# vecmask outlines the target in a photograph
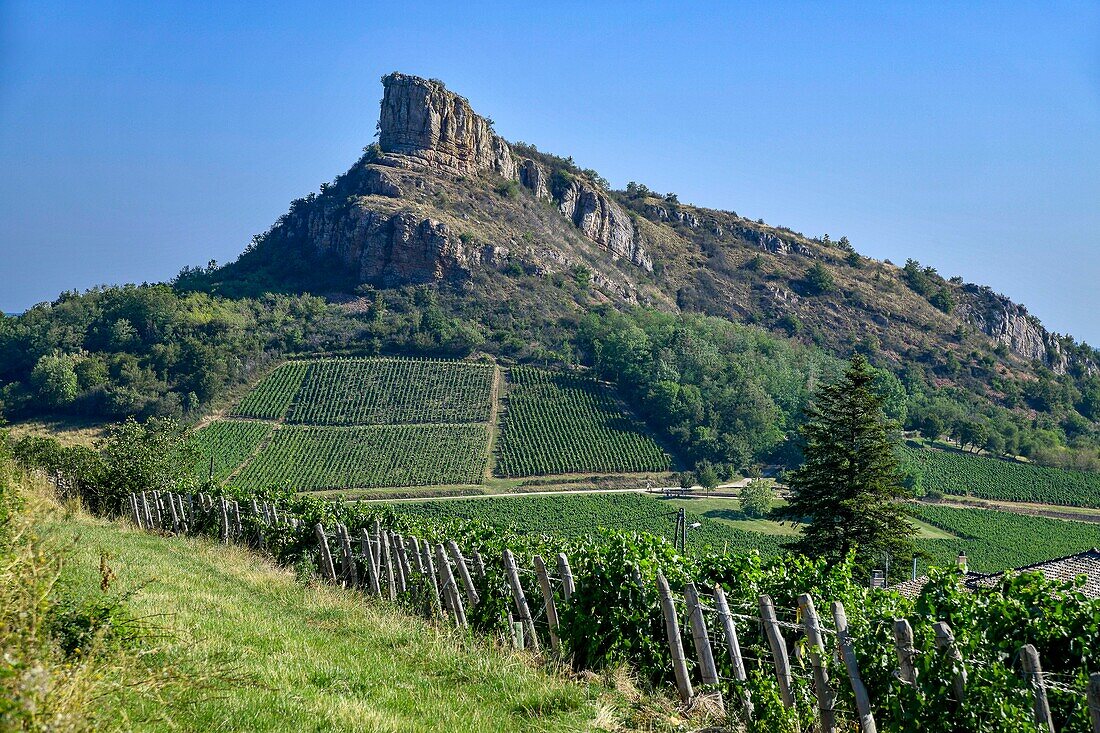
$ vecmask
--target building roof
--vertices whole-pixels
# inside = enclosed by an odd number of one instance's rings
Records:
[[[1082,552],[1015,568],[1010,571],[987,574],[967,572],[963,579],[964,587],[971,590],[977,587],[991,587],[997,584],[1005,573],[1040,572],[1049,580],[1063,582],[1072,582],[1079,576],[1085,576],[1085,585],[1079,590],[1090,598],[1100,598],[1100,550],[1094,548]],[[909,598],[915,598],[920,592],[928,581],[928,575],[894,584],[891,589]]]
[[[1011,572],[1040,572],[1049,580],[1064,582],[1072,582],[1079,576],[1085,576],[1085,584],[1080,590],[1090,598],[1100,598],[1100,550],[1094,548],[1083,552],[1016,568]],[[990,587],[998,583],[1005,572],[1000,572],[983,576],[973,581],[965,581],[970,588],[978,585]]]

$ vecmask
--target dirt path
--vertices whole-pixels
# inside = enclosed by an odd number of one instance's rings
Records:
[[[1045,505],[1020,502],[994,501],[956,497],[952,497],[937,501],[917,500],[915,503],[933,506],[945,506],[955,508],[993,510],[1072,521],[1095,523],[1100,523],[1100,510],[1072,507],[1057,507],[1053,505]]]
[[[571,489],[523,492],[492,493],[461,496],[438,496],[366,499],[351,500],[367,503],[421,502],[438,501],[471,500],[493,498],[505,498],[537,496],[557,496],[583,494],[614,494],[637,493],[648,494],[662,497],[667,495],[671,498],[691,498],[693,495],[677,495],[681,488],[669,486],[652,488],[586,489]],[[739,489],[744,487],[749,480],[744,480],[722,485],[705,498],[736,498],[738,494],[727,491],[723,492],[722,489]]]

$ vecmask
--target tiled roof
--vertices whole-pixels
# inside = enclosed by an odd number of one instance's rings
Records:
[[[1072,582],[1079,576],[1085,576],[1086,580],[1085,585],[1080,589],[1088,598],[1100,598],[1100,550],[1092,549],[1083,552],[1016,568],[1011,571],[1015,573],[1026,572],[1040,572],[1049,580],[1065,582]],[[1000,580],[1004,573],[983,574],[968,572],[963,581],[964,587],[972,589],[978,586],[992,587]],[[928,581],[928,575],[895,584],[892,589],[909,598],[915,598],[920,592]]]
[[[1089,598],[1100,598],[1100,550],[1094,549],[1017,568],[1013,572],[1038,571],[1051,581],[1071,582],[1080,576],[1085,576],[1085,584],[1080,590]],[[1005,574],[1001,572],[987,575],[973,581],[968,580],[967,585],[993,586]]]

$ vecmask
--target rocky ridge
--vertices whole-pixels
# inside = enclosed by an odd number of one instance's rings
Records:
[[[845,254],[826,242],[724,211],[704,209],[648,194],[640,198],[606,190],[595,175],[524,144],[510,144],[494,132],[491,121],[477,114],[466,99],[446,89],[442,82],[396,73],[384,77],[377,147],[346,174],[355,185],[325,189],[306,206],[294,207],[282,222],[283,234],[316,253],[335,256],[357,281],[388,287],[469,277],[476,268],[499,267],[517,257],[539,274],[564,273],[581,266],[591,270],[591,281],[611,298],[631,303],[663,298],[684,308],[737,318],[754,317],[762,310],[777,319],[784,314],[815,328],[837,347],[857,339],[877,339],[897,354],[921,345],[929,331],[954,335],[961,324],[968,326],[1023,360],[1037,362],[1060,374],[1074,367],[1072,351],[1067,355],[1062,338],[1047,331],[1024,307],[979,286],[943,282],[959,304],[953,315],[941,313],[921,298],[912,296],[890,263],[845,264]],[[589,243],[578,250],[559,225],[530,240],[533,224],[504,221],[491,232],[483,231],[488,217],[507,217],[536,204]],[[808,298],[800,280],[813,261],[824,263],[838,278],[840,298]],[[453,197],[493,191],[498,192],[458,214]],[[653,283],[658,262],[661,293],[640,296],[641,281]],[[509,185],[527,191],[508,204]],[[751,251],[776,256],[761,264]],[[503,200],[505,209],[491,205]]]

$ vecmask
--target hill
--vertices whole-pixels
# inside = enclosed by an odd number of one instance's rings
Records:
[[[11,419],[55,412],[111,416],[172,414],[192,418],[233,399],[235,390],[284,354],[410,354],[457,357],[483,352],[522,363],[591,366],[690,464],[713,464],[723,472],[793,459],[788,440],[812,386],[836,369],[835,360],[861,350],[881,369],[893,416],[910,429],[969,436],[994,452],[1027,455],[1040,462],[1095,467],[1100,463],[1100,381],[1094,349],[1048,331],[1021,306],[985,287],[945,277],[913,260],[901,267],[860,256],[848,239],[806,235],[728,211],[698,208],[634,182],[616,192],[595,172],[524,143],[504,141],[467,101],[438,82],[396,73],[384,77],[378,139],[348,171],[300,200],[229,265],[188,268],[170,285],[71,293],[16,318],[0,319],[0,402]]]

